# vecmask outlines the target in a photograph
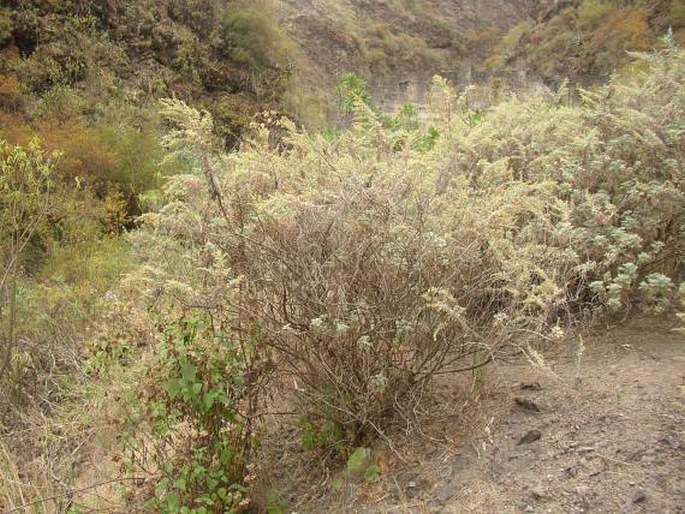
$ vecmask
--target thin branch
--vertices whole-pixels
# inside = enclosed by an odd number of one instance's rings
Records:
[[[119,483],[129,481],[134,481],[145,480],[145,477],[129,477],[123,478],[114,479],[102,482],[89,486],[77,489],[72,489],[67,492],[34,501],[11,509],[4,512],[3,514],[10,514],[22,511],[30,507],[69,496],[81,493],[106,485],[114,483]]]

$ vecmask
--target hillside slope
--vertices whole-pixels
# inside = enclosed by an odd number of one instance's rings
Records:
[[[509,28],[531,12],[523,2],[496,0],[477,1],[473,0],[425,0],[417,2],[352,0],[329,2],[317,0],[288,0],[281,2],[284,15],[284,27],[300,45],[309,59],[330,76],[353,70],[373,74],[383,74],[414,70],[422,70],[449,65],[451,60],[465,57],[473,50],[475,42],[483,32]]]
[[[120,1],[55,2],[44,0],[29,3],[10,0],[0,8],[0,110],[5,111],[0,123],[3,137],[19,143],[27,142],[27,134],[53,132],[36,127],[38,121],[52,118],[56,110],[68,119],[83,118],[92,125],[94,112],[112,112],[134,107],[148,109],[156,98],[176,96],[212,112],[220,136],[232,147],[257,113],[274,108],[308,125],[324,126],[334,107],[331,100],[336,81],[345,72],[354,71],[366,77],[395,77],[410,74],[432,74],[450,67],[483,46],[484,35],[499,34],[532,13],[531,2],[455,0],[390,1],[344,0],[263,0],[252,2],[244,0]],[[28,124],[23,132],[10,128]]]
[[[287,64],[292,46],[272,22],[268,3],[224,0],[189,0],[184,2],[164,1],[152,2],[141,0],[130,2],[112,0],[108,2],[86,1],[49,2],[5,2],[0,11],[0,76],[4,85],[2,106],[31,120],[39,116],[30,108],[37,101],[65,88],[72,89],[87,105],[78,114],[86,114],[98,103],[135,105],[145,107],[156,98],[175,95],[212,110],[221,124],[225,136],[237,136],[254,113],[280,103],[287,80]]]
[[[685,8],[677,0],[650,0],[623,2],[615,0],[522,1],[508,0],[333,0],[223,0],[147,1],[67,2],[7,0],[0,11],[0,109],[6,113],[0,121],[3,136],[20,143],[25,139],[6,126],[28,121],[35,133],[35,120],[47,118],[51,105],[68,117],[89,116],[105,104],[148,107],[153,99],[175,95],[212,112],[220,135],[232,147],[256,114],[273,108],[311,126],[324,126],[334,108],[333,93],[338,78],[352,70],[367,79],[400,79],[458,70],[465,63],[479,72],[526,69],[554,84],[564,77],[587,82],[601,79],[630,60],[624,51],[652,49],[670,26],[681,43],[685,35]],[[76,105],[54,107],[56,97],[62,98],[65,88],[76,93]]]
[[[486,69],[494,70],[526,68],[544,78],[547,82],[557,83],[563,78],[569,78],[573,81],[589,84],[604,80],[614,71],[634,61],[629,51],[648,51],[661,46],[661,39],[671,30],[676,43],[685,44],[685,4],[678,0],[571,0],[556,2],[548,8],[539,12],[538,16],[524,20],[517,24],[494,45],[488,58],[484,64]]]
[[[305,88],[313,91],[325,83],[327,92],[344,73],[353,71],[368,79],[383,80],[402,80],[413,77],[425,77],[459,68],[462,62],[486,55],[491,41],[499,37],[520,21],[537,16],[540,9],[548,2],[520,2],[509,0],[424,0],[413,2],[399,0],[381,1],[357,0],[278,0],[281,26],[300,49],[297,66]]]

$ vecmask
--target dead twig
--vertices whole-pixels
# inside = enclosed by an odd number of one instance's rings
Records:
[[[143,477],[126,477],[122,478],[113,479],[77,489],[72,489],[67,492],[40,499],[35,501],[18,506],[4,512],[3,514],[12,514],[12,513],[24,511],[30,507],[69,496],[72,496],[92,490],[105,485],[130,481],[140,481],[146,479]]]

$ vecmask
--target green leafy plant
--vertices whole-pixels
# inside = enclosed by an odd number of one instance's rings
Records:
[[[342,442],[350,439],[350,434],[345,438],[342,427],[334,421],[323,419],[318,419],[312,420],[304,417],[298,423],[299,427],[302,432],[302,447],[308,451],[313,451],[331,448],[336,448],[341,455],[346,452],[347,448]]]
[[[339,81],[336,92],[337,92],[338,102],[339,108],[342,113],[349,116],[356,110],[356,104],[361,103],[367,105],[371,105],[371,99],[366,82],[362,77],[355,73],[350,72],[345,74]]]
[[[674,287],[673,280],[669,277],[660,273],[652,273],[646,277],[640,284],[639,288],[643,293],[645,298],[645,302],[648,309],[658,314],[664,313],[674,305]]]
[[[149,371],[147,386],[143,397],[152,431],[150,435],[156,442],[156,452],[153,460],[158,468],[158,477],[151,503],[161,512],[186,512],[196,514],[215,512],[240,512],[249,505],[249,458],[256,441],[250,420],[243,417],[245,404],[251,393],[245,375],[245,362],[236,345],[225,335],[215,330],[206,314],[198,312],[186,316],[165,330],[165,338],[158,349],[156,362]]]
[[[380,477],[382,472],[380,467],[374,459],[371,451],[369,448],[359,447],[350,455],[347,461],[347,471],[355,475],[362,477],[366,483],[371,483],[377,481]]]
[[[0,384],[10,392],[21,383],[22,368],[21,359],[14,359],[18,356],[19,322],[20,318],[19,301],[20,284],[27,255],[39,234],[46,229],[47,219],[53,207],[52,190],[52,177],[54,170],[54,162],[41,149],[36,140],[27,148],[14,147],[5,141],[0,141],[0,320]],[[8,406],[0,404],[0,414]]]

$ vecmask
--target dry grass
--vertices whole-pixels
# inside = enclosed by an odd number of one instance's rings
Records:
[[[20,471],[20,456],[10,451],[6,440],[0,439],[0,507],[5,512],[18,512],[36,514],[51,514],[57,511],[47,502],[39,502],[46,495],[54,494],[54,490],[51,485],[48,477],[44,473],[37,476],[28,476]]]

